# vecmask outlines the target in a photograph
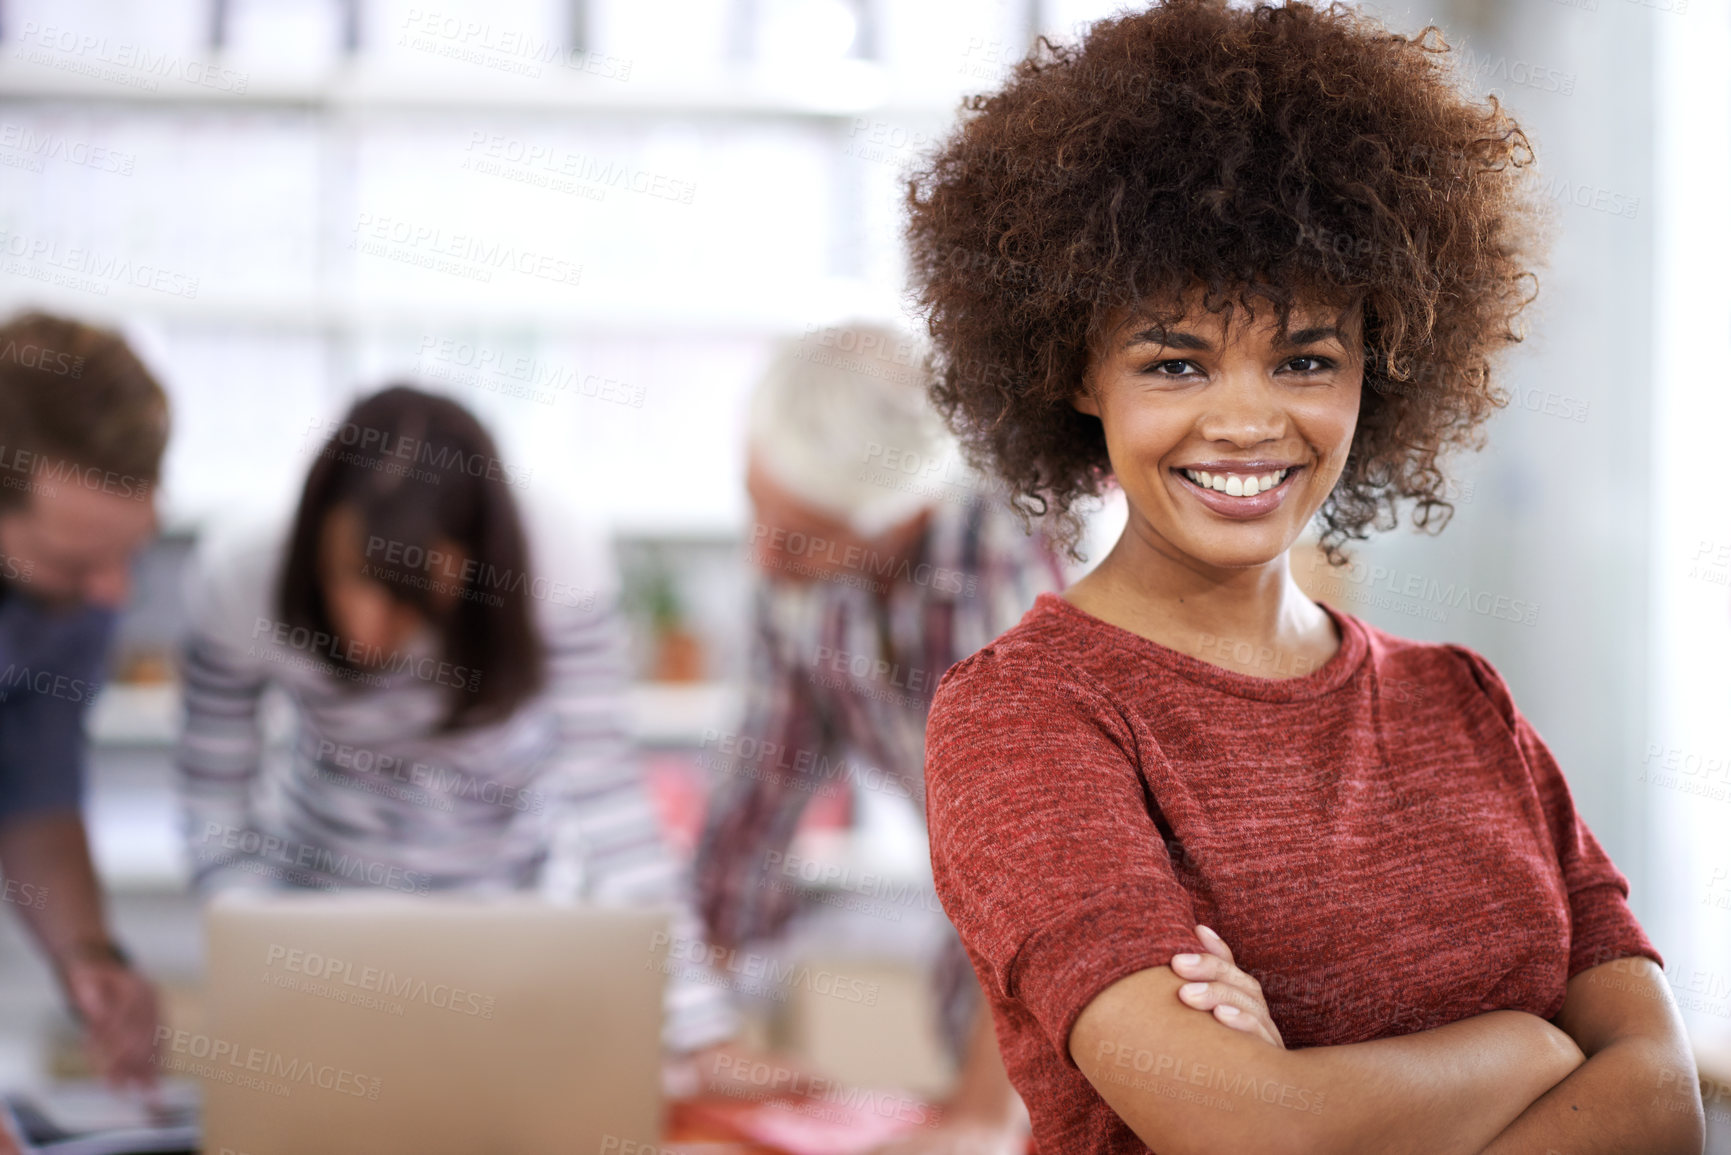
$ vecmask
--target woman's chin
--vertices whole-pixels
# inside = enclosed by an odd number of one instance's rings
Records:
[[[1184,534],[1173,539],[1188,556],[1206,567],[1227,570],[1251,569],[1267,565],[1280,559],[1286,554],[1299,535],[1275,532],[1272,526],[1247,533],[1243,528],[1225,533]]]

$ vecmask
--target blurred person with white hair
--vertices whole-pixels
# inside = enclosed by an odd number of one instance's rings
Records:
[[[757,572],[745,715],[714,785],[694,872],[711,941],[725,947],[787,939],[800,905],[796,879],[781,877],[800,820],[813,796],[850,781],[908,807],[923,831],[924,724],[935,684],[946,670],[1016,623],[1041,592],[1063,588],[1063,570],[1042,532],[1030,532],[968,467],[927,399],[922,353],[911,335],[890,326],[858,324],[813,332],[783,345],[753,394],[748,425],[747,486],[755,513],[749,542]],[[941,1126],[893,1146],[896,1151],[1022,1150],[1022,1109],[999,1059],[993,1028],[963,950],[934,897],[888,915],[930,911],[942,939],[933,967],[942,1036],[960,1072]],[[922,885],[930,889],[929,865],[921,855]],[[893,865],[859,862],[861,871]]]

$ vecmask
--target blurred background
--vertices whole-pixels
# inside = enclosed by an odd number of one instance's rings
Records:
[[[659,782],[691,781],[702,736],[736,717],[748,578],[743,457],[745,398],[776,341],[848,321],[905,317],[899,227],[903,172],[951,125],[962,94],[995,88],[1038,33],[1066,40],[1119,4],[1086,0],[110,0],[0,0],[0,315],[32,305],[120,326],[170,389],[174,412],[159,539],[141,561],[112,680],[96,705],[89,821],[122,938],[165,981],[197,983],[200,943],[177,838],[169,750],[178,716],[172,666],[182,566],[201,532],[289,507],[312,458],[351,399],[395,379],[452,395],[490,426],[524,493],[544,491],[604,522],[628,580],[639,671],[632,720]],[[1723,467],[1731,457],[1731,247],[1724,211],[1731,198],[1731,8],[1721,0],[1442,0],[1367,5],[1400,32],[1435,23],[1457,52],[1463,83],[1510,106],[1532,138],[1559,230],[1530,333],[1504,379],[1515,400],[1492,423],[1488,450],[1458,464],[1455,520],[1439,539],[1399,530],[1357,550],[1354,567],[1331,575],[1293,563],[1313,594],[1397,634],[1472,645],[1497,665],[1565,770],[1582,812],[1623,871],[1704,1057],[1731,1044],[1731,527]],[[51,978],[12,919],[0,919],[0,1083],[52,1062],[58,1012]],[[1398,593],[1413,574],[1538,607],[1520,623]],[[1092,559],[1114,539],[1123,513],[1108,503],[1095,520]],[[691,834],[693,817],[668,804],[670,828]]]

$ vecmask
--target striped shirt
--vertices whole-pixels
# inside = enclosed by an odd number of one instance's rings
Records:
[[[902,565],[866,557],[856,569],[806,582],[765,575],[754,586],[752,635],[743,721],[712,766],[717,770],[695,868],[699,901],[712,941],[732,947],[780,933],[798,905],[796,890],[768,876],[767,864],[788,850],[806,805],[817,792],[838,781],[904,798],[923,816],[924,730],[932,694],[943,672],[1019,621],[1039,593],[1063,587],[1061,566],[1041,534],[1028,535],[1012,512],[989,498],[938,503],[915,555]],[[947,1044],[959,1056],[978,994],[960,941],[947,928],[935,975]]]
[[[328,660],[329,642],[285,627],[274,603],[287,526],[205,539],[186,589],[191,629],[183,652],[184,722],[176,756],[194,884],[206,891],[222,886],[382,887],[411,893],[537,889],[551,896],[622,906],[662,905],[675,909],[674,942],[699,942],[702,932],[689,903],[688,880],[665,843],[625,726],[629,643],[604,539],[574,522],[524,503],[533,577],[526,582],[548,662],[545,688],[501,722],[436,734],[452,687],[486,675],[441,661],[436,636],[425,630],[382,666],[343,673]],[[669,982],[665,1043],[671,1050],[691,1050],[733,1035],[738,1019],[723,989],[690,971]],[[266,744],[267,690],[286,696],[293,722],[288,750]],[[485,583],[469,583],[464,596],[485,596]]]

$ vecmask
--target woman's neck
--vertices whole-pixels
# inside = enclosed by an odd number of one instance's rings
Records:
[[[1065,599],[1091,615],[1166,646],[1215,664],[1264,677],[1276,669],[1304,673],[1319,667],[1338,647],[1339,639],[1328,615],[1303,592],[1291,575],[1288,556],[1284,553],[1262,565],[1207,573],[1186,558],[1172,557],[1160,548],[1136,541],[1128,531],[1099,566],[1064,592]]]

